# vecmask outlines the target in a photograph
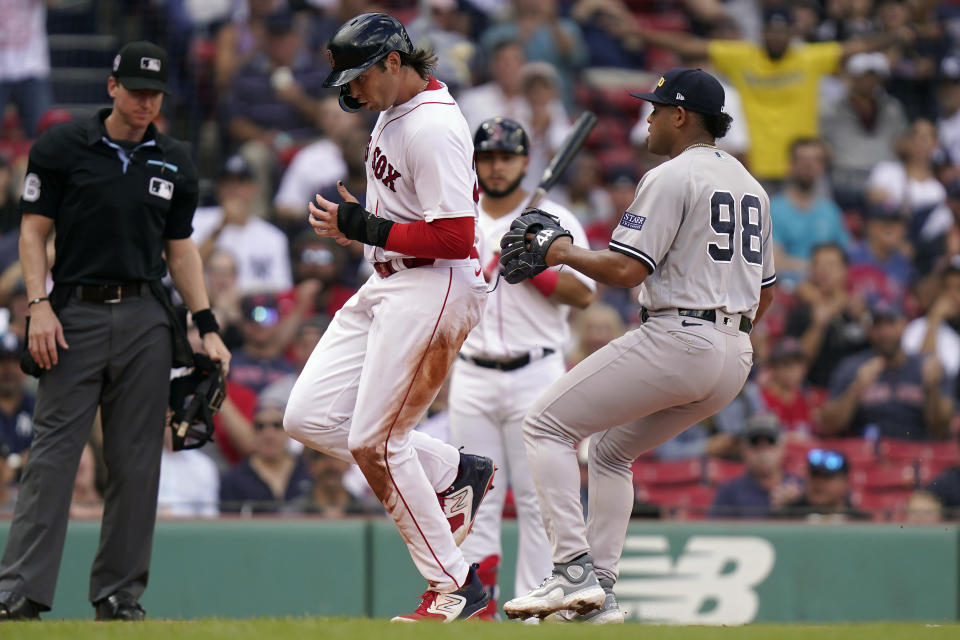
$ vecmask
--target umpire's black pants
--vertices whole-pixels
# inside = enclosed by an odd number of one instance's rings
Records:
[[[101,407],[105,460],[108,472],[99,548],[92,569],[89,596],[92,603],[121,590],[139,598],[147,584],[156,512],[160,462],[172,356],[169,320],[161,304],[148,291],[142,296],[125,298],[116,304],[86,302],[71,298],[59,314],[69,349],[59,349],[59,363],[41,376],[33,424],[34,438],[17,499],[13,520],[0,568],[0,591],[15,591],[47,609],[52,605],[64,543],[74,482],[82,450],[90,435],[97,408]]]

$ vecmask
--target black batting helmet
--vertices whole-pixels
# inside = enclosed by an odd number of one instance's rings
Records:
[[[476,130],[474,137],[474,148],[475,152],[500,150],[519,155],[529,155],[529,146],[526,132],[518,122],[504,117],[495,117],[483,121]]]
[[[409,54],[414,53],[414,47],[402,23],[392,16],[381,13],[364,13],[353,18],[340,27],[328,43],[328,55],[332,69],[323,83],[324,87],[337,87],[345,85],[393,51]]]
[[[361,104],[350,96],[348,83],[394,50],[411,55],[414,51],[414,46],[401,22],[390,15],[379,13],[364,13],[353,18],[341,26],[328,43],[327,53],[332,70],[323,83],[323,87],[340,87],[339,102],[342,109],[348,112],[355,112],[361,108]]]

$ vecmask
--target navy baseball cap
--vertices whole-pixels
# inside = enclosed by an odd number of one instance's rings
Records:
[[[168,56],[165,50],[157,45],[147,41],[140,41],[127,44],[119,52],[113,61],[112,74],[127,90],[157,90],[169,95],[170,91],[167,83],[169,67]]]
[[[723,110],[725,98],[724,89],[716,78],[700,69],[675,68],[666,72],[659,80],[652,92],[642,93],[633,93],[629,95],[654,103],[685,107],[685,109],[706,114],[720,114]]]

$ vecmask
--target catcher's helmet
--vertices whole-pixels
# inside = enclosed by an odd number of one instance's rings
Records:
[[[529,146],[526,133],[520,124],[513,120],[502,117],[495,117],[483,121],[479,126],[474,135],[474,146],[475,152],[488,151],[504,151],[519,155],[529,155]]]
[[[208,441],[213,439],[214,430],[213,417],[220,409],[225,396],[225,381],[218,364],[202,353],[195,353],[193,372],[171,380],[169,397],[172,414],[170,422],[173,439],[173,449],[176,451],[201,447]]]

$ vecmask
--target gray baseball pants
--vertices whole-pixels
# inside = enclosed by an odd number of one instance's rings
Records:
[[[74,482],[81,454],[88,440],[97,408],[101,407],[104,453],[108,474],[99,547],[92,567],[89,596],[92,603],[122,590],[138,598],[146,588],[156,514],[159,473],[172,356],[169,320],[159,301],[148,293],[114,305],[70,300],[58,315],[70,349],[59,349],[59,363],[41,376],[34,419],[34,438],[22,480],[0,570],[0,591],[14,591],[49,609],[52,605],[64,544]]]
[[[586,552],[592,553],[598,576],[615,580],[634,498],[631,464],[637,457],[726,406],[740,392],[752,365],[752,348],[748,334],[709,321],[659,314],[586,358],[544,392],[529,411],[524,423],[524,439],[554,563],[564,563]],[[580,481],[575,445],[589,436],[588,520],[586,524],[580,502]]]

